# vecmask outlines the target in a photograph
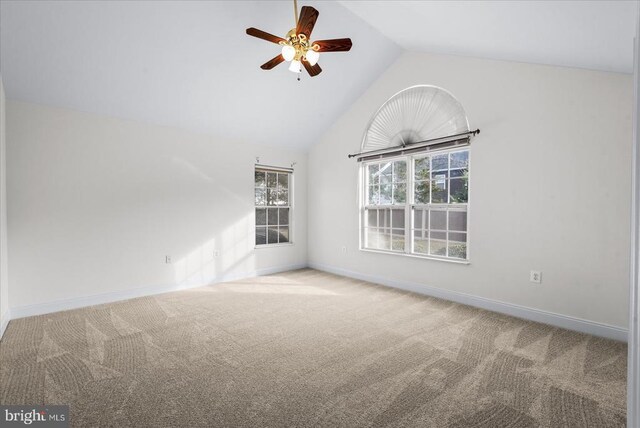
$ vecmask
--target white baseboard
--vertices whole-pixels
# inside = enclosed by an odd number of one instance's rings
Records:
[[[7,327],[9,322],[11,319],[11,311],[8,309],[4,317],[0,319],[0,340],[1,340]]]
[[[102,304],[198,287],[217,283],[236,280],[309,267],[315,269],[365,281],[414,292],[517,317],[584,333],[626,342],[628,334],[627,329],[513,304],[429,286],[423,284],[386,278],[315,263],[273,267],[240,273],[223,275],[205,284],[193,283],[186,285],[170,285],[140,288],[63,300],[40,304],[13,307],[0,322],[0,339],[6,328],[9,320]]]
[[[310,268],[365,281],[414,292],[492,311],[516,317],[546,324],[579,332],[626,342],[628,337],[628,329],[600,323],[513,304],[449,290],[433,287],[418,283],[396,280],[315,263],[309,263]]]
[[[189,283],[185,285],[167,285],[147,287],[100,294],[69,299],[59,300],[46,303],[12,307],[10,311],[11,317],[6,320],[6,324],[11,319],[15,319],[57,312],[91,306],[125,300],[135,298],[200,287],[218,283],[254,277],[262,275],[268,275],[291,270],[306,268],[307,264],[297,264],[293,265],[281,266],[260,269],[250,272],[245,272],[222,275],[204,283]],[[4,321],[2,326],[6,327]]]

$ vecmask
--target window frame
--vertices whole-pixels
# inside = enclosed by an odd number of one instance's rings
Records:
[[[469,220],[471,209],[471,152],[470,145],[439,149],[392,156],[360,162],[359,181],[359,247],[361,251],[424,259],[435,260],[468,265],[471,259],[470,252],[471,233]],[[468,155],[467,166],[467,203],[448,202],[451,197],[449,188],[447,188],[447,202],[432,203],[430,194],[429,203],[415,203],[415,188],[416,182],[414,172],[415,160],[430,156],[429,175],[433,174],[432,165],[434,156],[466,151]],[[415,209],[432,210],[442,210],[447,212],[446,219],[446,243],[449,239],[449,211],[459,211],[466,212],[466,231],[460,233],[466,233],[466,255],[465,259],[414,252],[415,245],[414,230],[422,230],[414,227],[414,213]],[[403,159],[406,163],[406,193],[405,204],[367,205],[369,192],[369,178],[367,169],[369,165],[398,161]],[[395,209],[403,209],[405,215],[404,226],[404,250],[393,250],[393,241],[388,249],[366,248],[367,236],[367,211],[372,209],[384,210]],[[451,161],[449,156],[446,181],[446,185],[450,186]],[[393,230],[390,222],[391,235]],[[447,245],[447,255],[449,250],[449,245]]]
[[[253,227],[254,249],[261,249],[279,247],[285,247],[294,245],[294,180],[294,169],[267,166],[255,164],[254,169],[253,187],[254,191],[253,220]],[[261,205],[256,204],[255,195],[256,188],[255,175],[258,171],[268,173],[288,174],[288,205],[268,205],[268,203]],[[269,226],[268,221],[268,208],[274,208],[279,209],[284,208],[288,208],[288,224],[285,226],[288,227],[288,242],[268,243]],[[266,230],[266,242],[263,244],[257,244],[257,228],[263,226],[257,224],[257,219],[256,210],[261,208],[266,209],[266,217],[264,226]],[[267,176],[265,173],[265,189],[269,188],[267,181]],[[279,220],[277,227],[280,228]]]

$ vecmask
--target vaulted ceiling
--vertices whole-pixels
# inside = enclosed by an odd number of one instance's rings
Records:
[[[636,2],[617,1],[601,2],[521,2],[380,1],[302,2],[298,5],[311,4],[321,12],[312,39],[351,37],[355,46],[350,52],[322,54],[319,62],[324,71],[313,79],[303,73],[301,82],[283,64],[268,72],[258,67],[279,52],[278,46],[245,35],[244,30],[252,26],[282,36],[295,25],[291,1],[164,1],[94,2],[0,1],[0,70],[7,98],[40,103],[181,128],[234,141],[246,141],[306,149],[318,139],[404,49],[625,72],[632,72],[632,50]]]
[[[637,1],[600,1],[542,1],[403,1],[359,0],[339,2],[407,50],[459,55],[629,73],[633,72],[633,39],[635,35]]]
[[[245,141],[304,149],[314,142],[401,53],[399,47],[339,4],[330,2],[314,3],[320,13],[312,39],[351,37],[355,47],[349,52],[321,54],[319,62],[324,71],[312,79],[304,72],[300,80],[283,64],[268,72],[259,67],[280,52],[279,46],[245,35],[245,29],[252,26],[282,37],[294,26],[293,1],[133,1],[90,2],[4,1],[0,3],[1,74],[8,98],[52,105],[172,126],[236,141]],[[299,7],[308,3],[301,0]]]

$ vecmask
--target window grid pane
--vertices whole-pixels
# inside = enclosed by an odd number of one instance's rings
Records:
[[[395,161],[386,161],[375,163],[367,164],[366,169],[366,184],[367,188],[366,205],[401,205],[406,204],[407,198],[407,160],[397,160]]]
[[[413,207],[412,240],[412,253],[459,259],[467,259],[467,215],[466,208],[457,207],[451,208],[444,206],[438,207]]]
[[[466,204],[468,200],[468,149],[449,153],[416,157],[413,159],[414,165],[413,199],[416,204]]]
[[[404,252],[405,248],[405,208],[385,208],[365,207],[364,247],[370,249],[376,249],[393,251],[398,252]]]

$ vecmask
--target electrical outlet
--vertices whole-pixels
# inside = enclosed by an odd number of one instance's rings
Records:
[[[541,283],[541,272],[532,270],[531,272],[530,270],[530,282],[536,283],[539,284]]]
[[[220,256],[220,251],[218,250],[214,250],[213,253],[213,257],[216,258]]]
[[[165,262],[166,264],[170,264],[172,263],[171,260],[171,256],[167,255],[165,258]]]

